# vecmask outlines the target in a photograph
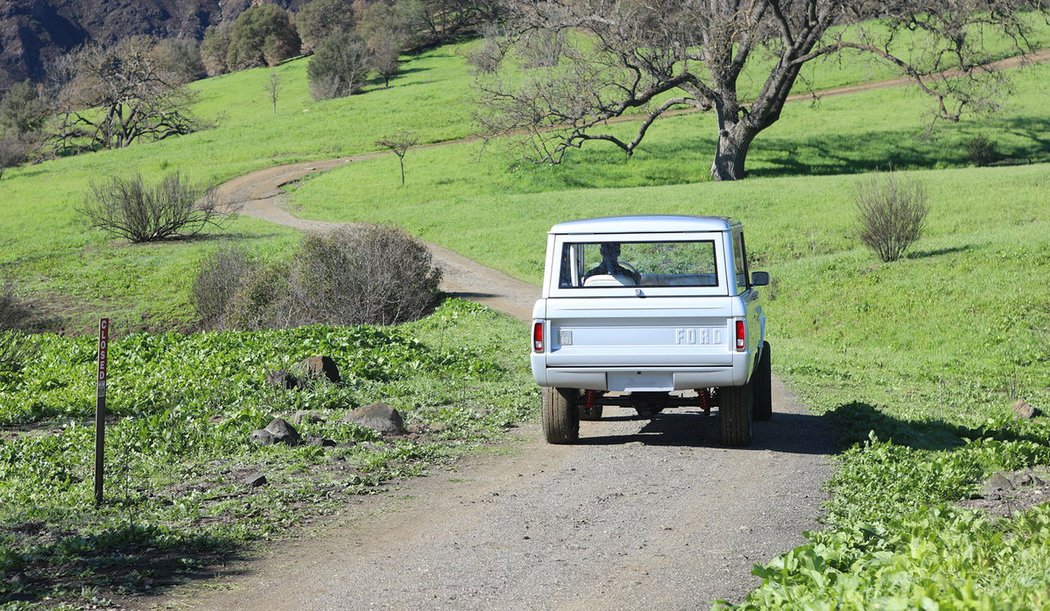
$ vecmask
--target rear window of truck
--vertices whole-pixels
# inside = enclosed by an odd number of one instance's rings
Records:
[[[636,241],[626,242],[605,241],[565,243],[562,250],[558,288],[608,288],[622,286],[680,287],[717,287],[719,283],[716,262],[715,243],[711,241]]]

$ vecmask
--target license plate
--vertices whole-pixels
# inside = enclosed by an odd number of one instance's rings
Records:
[[[673,390],[673,377],[671,373],[654,373],[650,372],[632,373],[609,373],[607,377],[608,391],[666,391]]]

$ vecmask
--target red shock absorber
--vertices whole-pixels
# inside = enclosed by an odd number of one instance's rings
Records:
[[[593,410],[596,404],[598,395],[598,391],[594,390],[586,390],[583,397],[584,403],[584,408],[587,410]]]
[[[698,397],[698,405],[705,413],[705,415],[710,415],[711,406],[712,400],[710,390],[709,388],[702,388],[697,390]]]

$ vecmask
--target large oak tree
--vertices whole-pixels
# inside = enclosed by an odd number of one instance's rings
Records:
[[[963,112],[993,108],[1002,76],[987,64],[989,55],[982,43],[994,32],[1019,52],[1030,51],[1023,11],[1044,11],[1041,0],[894,0],[887,2],[864,0],[507,0],[498,40],[485,46],[489,52],[497,48],[500,61],[518,57],[517,65],[480,79],[483,124],[492,134],[530,132],[538,160],[558,163],[567,151],[593,139],[613,143],[629,155],[640,145],[653,121],[673,108],[689,107],[715,112],[719,136],[710,174],[717,180],[743,179],[748,149],[757,135],[777,121],[805,63],[849,51],[870,55],[896,67],[934,100],[938,116],[955,122]],[[626,139],[608,129],[608,119],[638,113],[642,116],[636,132]],[[557,41],[556,60],[537,67],[524,60],[548,41]],[[751,99],[744,99],[740,84],[745,73],[762,83]]]
[[[57,131],[51,138],[59,151],[77,150],[88,141],[93,148],[123,148],[141,139],[156,140],[189,133],[197,127],[188,109],[194,97],[184,86],[187,76],[184,66],[172,62],[170,56],[160,52],[154,40],[144,37],[130,37],[108,47],[90,43],[53,69]]]

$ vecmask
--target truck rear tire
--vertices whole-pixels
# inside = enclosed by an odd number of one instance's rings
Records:
[[[752,388],[750,383],[739,387],[721,387],[718,391],[721,432],[721,440],[724,445],[735,447],[745,447],[750,445],[752,437]]]
[[[578,440],[579,430],[579,410],[578,406],[579,392],[575,389],[564,388],[542,387],[542,424],[545,438],[548,443],[555,444],[569,444]]]
[[[753,420],[758,421],[768,421],[772,416],[771,375],[771,348],[769,342],[763,342],[758,364],[752,378],[753,394]]]

